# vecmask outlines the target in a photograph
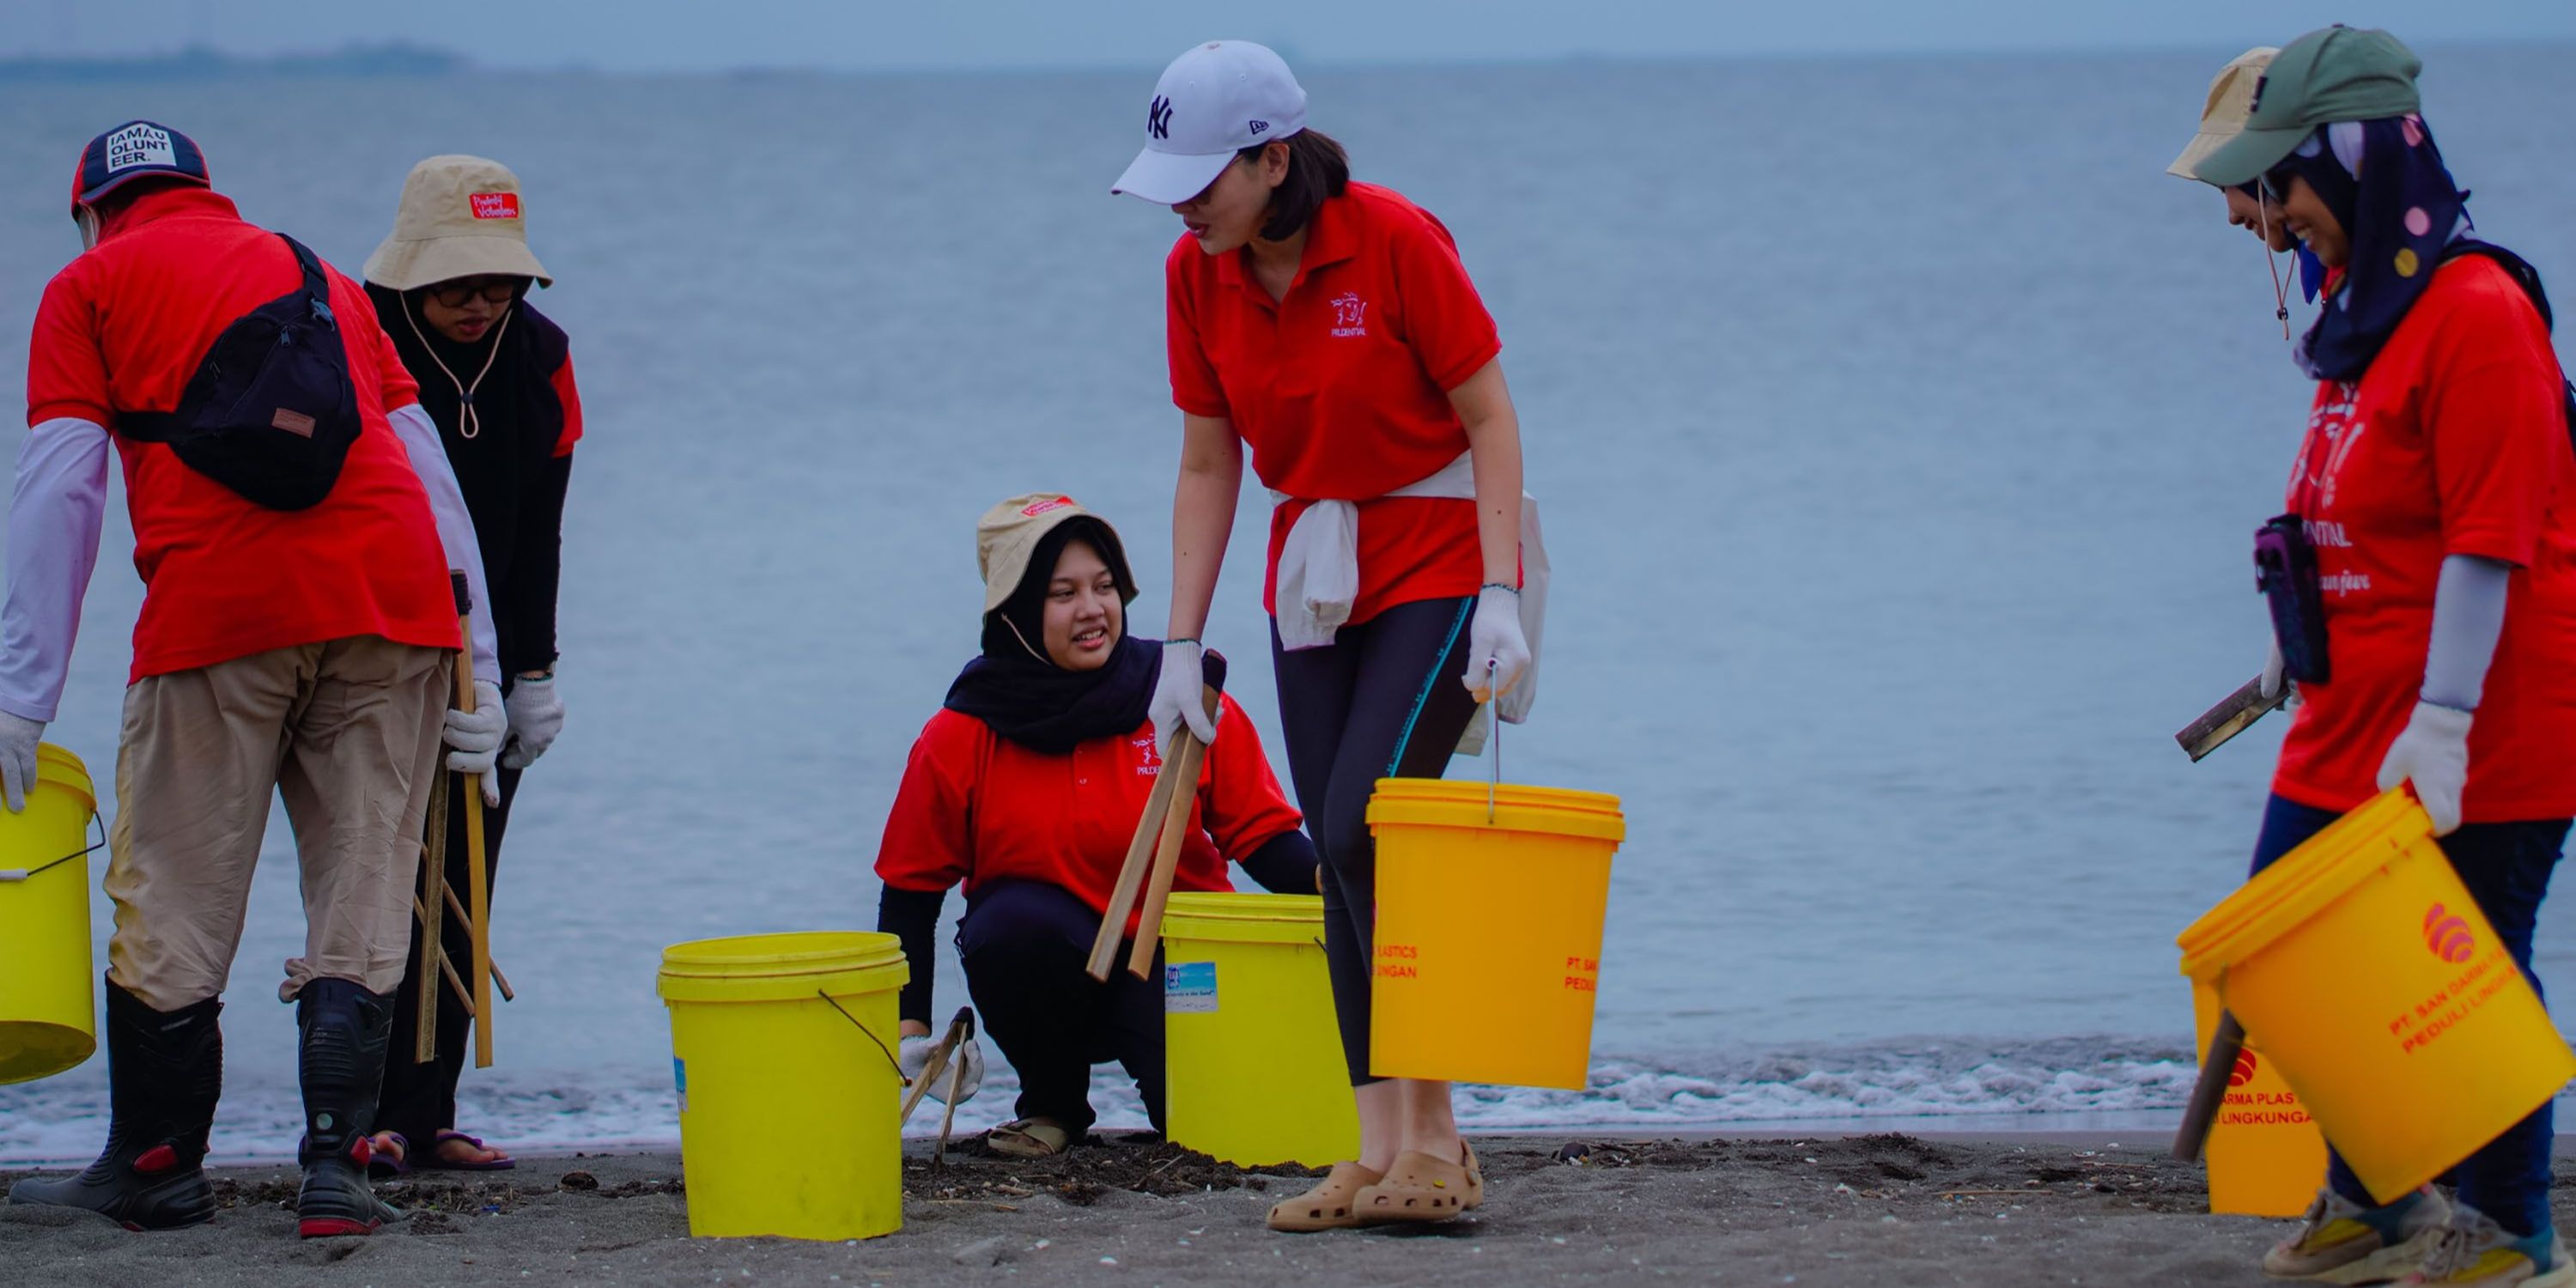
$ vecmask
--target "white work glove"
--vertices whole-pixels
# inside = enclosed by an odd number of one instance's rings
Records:
[[[514,683],[506,699],[507,735],[500,765],[513,769],[523,769],[542,756],[559,734],[564,722],[564,708],[553,677],[539,678],[521,677]]]
[[[2268,655],[2261,674],[2260,694],[2266,701],[2281,697],[2283,685],[2287,683],[2285,659],[2276,637],[2270,641]]]
[[[985,1072],[985,1062],[978,1039],[970,1037],[960,1043],[949,1064],[932,1083],[928,1094],[948,1104],[947,1093],[958,1062],[963,1061],[964,1072],[954,1104],[970,1099],[979,1091]],[[940,1040],[932,1035],[905,1036],[899,1040],[898,1065],[908,1085],[918,1082]]]
[[[1185,724],[1203,744],[1213,745],[1217,727],[1205,708],[1203,648],[1196,640],[1175,640],[1164,643],[1160,672],[1147,712],[1155,727],[1158,749],[1168,757],[1178,730]]]
[[[1520,596],[1514,589],[1490,584],[1480,591],[1470,631],[1469,666],[1462,680],[1480,704],[1509,693],[1526,672],[1532,659],[1520,623]]]
[[[46,724],[0,711],[0,796],[4,796],[6,809],[14,814],[23,811],[26,794],[38,780],[38,749]]]
[[[505,704],[497,685],[479,679],[473,682],[476,710],[470,714],[453,708],[446,713],[444,724],[444,742],[451,750],[445,759],[449,771],[476,776],[487,806],[499,806],[498,781],[493,771],[507,727],[508,720]]]
[[[2473,714],[2419,700],[2408,723],[2389,750],[2377,774],[2377,786],[2384,791],[2410,781],[2431,819],[2435,836],[2446,836],[2461,826],[2462,799],[2468,767],[2468,739]]]

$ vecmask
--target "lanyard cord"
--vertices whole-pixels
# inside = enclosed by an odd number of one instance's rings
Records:
[[[470,385],[459,381],[422,334],[411,308],[406,307],[403,312],[407,322],[435,364],[457,390],[461,405],[458,431],[461,438],[473,441],[479,434],[479,414],[474,406],[473,395],[496,361],[499,348],[508,326],[515,313],[515,307],[505,312],[495,330],[485,362]]]
[[[2262,237],[2261,244],[2263,254],[2271,274],[2276,298],[2276,318],[2281,322],[2285,341],[2291,338],[2285,286],[2278,265],[2278,260],[2269,245],[2269,199],[2258,188],[2256,196]]]

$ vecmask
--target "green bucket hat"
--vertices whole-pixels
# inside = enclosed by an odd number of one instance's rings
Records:
[[[2402,42],[2385,31],[2356,29],[2339,25],[2308,33],[2280,50],[2256,89],[2254,105],[2241,133],[2199,162],[2195,177],[2223,188],[2251,181],[2277,165],[2320,125],[2402,116],[2421,110],[2415,80],[2422,63]]]

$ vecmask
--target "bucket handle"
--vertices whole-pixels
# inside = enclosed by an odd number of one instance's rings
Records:
[[[818,987],[816,994],[869,1039],[885,1056],[896,1073],[899,1083],[908,1081],[903,1073],[900,1061],[875,1034],[853,1016],[825,991]]]
[[[29,869],[0,869],[0,884],[22,883],[53,868],[96,852],[106,846],[107,842],[97,814],[93,812],[90,817],[91,830],[97,832],[98,838],[82,849]]]

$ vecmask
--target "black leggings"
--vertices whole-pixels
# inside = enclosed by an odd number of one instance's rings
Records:
[[[1015,1108],[1018,1118],[1052,1118],[1078,1141],[1096,1120],[1089,1093],[1093,1063],[1116,1059],[1134,1079],[1150,1122],[1160,1132],[1165,1124],[1165,1040],[1160,951],[1146,980],[1136,979],[1120,964],[1105,985],[1089,978],[1086,962],[1102,919],[1100,915],[1061,887],[1035,880],[1001,880],[975,892],[961,921],[957,939],[967,983],[984,1031],[1019,1075],[1022,1091]]]
[[[1327,963],[1348,1070],[1354,1087],[1380,1080],[1370,1072],[1370,1016],[1375,903],[1375,853],[1366,813],[1375,782],[1384,777],[1439,778],[1477,707],[1464,683],[1473,598],[1416,601],[1389,609],[1360,625],[1342,627],[1330,647],[1285,652],[1273,627],[1274,664],[1290,775],[1322,863]]]

